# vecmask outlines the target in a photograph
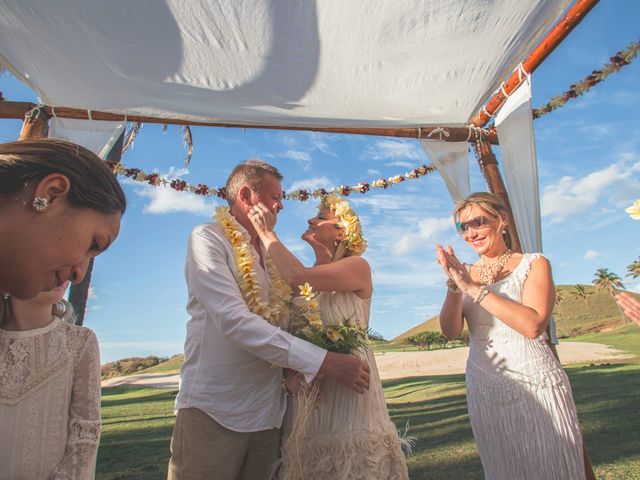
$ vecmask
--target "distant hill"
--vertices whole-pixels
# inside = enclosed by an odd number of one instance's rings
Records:
[[[600,331],[605,331],[623,323],[616,303],[607,293],[597,290],[591,285],[583,285],[588,296],[587,301],[575,295],[576,290],[575,285],[558,285],[556,289],[557,295],[562,298],[561,304],[555,306],[553,315],[556,321],[558,336],[562,338]],[[431,330],[440,332],[439,316],[434,316],[413,327],[391,340],[391,344],[403,344],[408,343],[408,338],[421,332]],[[638,294],[632,294],[639,298]]]
[[[554,316],[556,320],[558,335],[561,339],[584,334],[609,331],[623,323],[617,305],[607,293],[596,291],[592,285],[583,285],[588,295],[588,306],[581,298],[574,296],[575,285],[560,285],[555,288],[558,295],[562,297],[562,301],[554,309]],[[118,375],[126,375],[136,373],[177,373],[184,360],[183,355],[176,355],[168,359],[160,359],[153,357],[124,359],[104,365],[102,369],[103,378]],[[408,344],[408,338],[420,332],[429,330],[440,331],[439,315],[426,320],[394,338],[390,343],[394,345]],[[639,294],[632,294],[638,298]]]

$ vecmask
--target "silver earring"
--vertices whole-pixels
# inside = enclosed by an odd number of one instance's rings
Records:
[[[8,293],[3,293],[3,300],[7,301],[10,297],[10,294]]]
[[[506,229],[502,231],[503,236],[504,235],[508,232],[507,231]]]
[[[42,197],[36,196],[33,201],[32,205],[35,210],[40,213],[44,211],[48,208],[49,204],[48,200],[46,198]]]

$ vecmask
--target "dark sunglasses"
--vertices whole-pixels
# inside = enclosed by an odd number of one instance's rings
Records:
[[[479,229],[488,224],[487,218],[483,216],[480,216],[473,218],[464,222],[455,222],[456,230],[460,233],[465,233],[469,228],[473,228],[475,230]]]

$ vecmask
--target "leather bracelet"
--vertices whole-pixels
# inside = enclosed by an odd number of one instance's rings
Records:
[[[475,304],[480,304],[485,297],[489,294],[489,290],[487,286],[483,285],[479,290],[478,294],[476,296],[473,300]]]
[[[461,291],[460,289],[454,281],[450,278],[446,281],[446,285],[450,293],[460,293]]]

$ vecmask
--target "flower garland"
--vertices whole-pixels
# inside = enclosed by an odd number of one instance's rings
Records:
[[[418,167],[403,175],[396,175],[386,179],[382,178],[370,182],[360,182],[353,186],[340,186],[327,190],[322,188],[311,191],[303,189],[283,194],[284,198],[290,200],[305,201],[311,198],[321,198],[328,195],[335,194],[347,196],[354,192],[365,193],[371,189],[385,189],[392,185],[400,183],[410,179],[416,179],[431,173],[437,169],[433,164]],[[106,162],[115,175],[122,175],[135,181],[155,186],[167,186],[177,191],[187,191],[201,196],[216,197],[226,200],[226,191],[224,187],[217,188],[208,186],[204,184],[193,185],[179,179],[167,179],[154,172],[149,174],[138,168],[127,168],[121,163]]]
[[[331,194],[323,197],[319,205],[320,209],[328,208],[333,211],[338,221],[337,224],[340,228],[344,228],[346,233],[346,237],[345,241],[348,249],[353,255],[362,255],[366,249],[367,244],[363,237],[361,225],[359,218],[355,212],[351,208],[348,201],[344,200],[338,194]]]
[[[222,225],[226,237],[231,244],[234,251],[234,258],[240,278],[239,286],[245,301],[252,312],[262,317],[272,324],[281,326],[284,319],[288,317],[289,310],[287,306],[291,299],[292,290],[281,277],[271,259],[267,255],[266,260],[267,271],[271,280],[271,285],[269,293],[269,303],[262,300],[260,286],[256,279],[254,264],[255,258],[251,252],[247,235],[239,230],[239,225],[237,221],[231,214],[228,206],[221,206],[216,209],[215,219]]]
[[[558,108],[564,106],[570,99],[574,99],[588,91],[592,87],[606,79],[610,74],[618,72],[624,66],[629,65],[636,56],[640,50],[640,41],[631,43],[627,48],[620,51],[610,58],[610,63],[605,64],[603,68],[594,71],[583,79],[570,86],[568,90],[562,94],[554,97],[546,104],[538,108],[533,110],[533,118],[535,119],[553,111]]]

